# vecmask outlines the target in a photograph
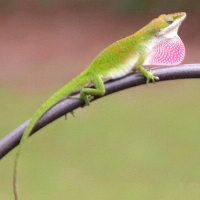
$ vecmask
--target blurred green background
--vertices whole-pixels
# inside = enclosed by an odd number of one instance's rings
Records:
[[[62,118],[41,130],[28,141],[23,151],[21,159],[19,182],[20,199],[46,199],[50,200],[59,199],[95,199],[102,200],[141,199],[188,200],[200,198],[200,109],[199,105],[200,93],[199,79],[193,80],[183,80],[159,82],[126,90],[94,102],[89,107],[75,110],[75,118],[68,114],[67,120]],[[148,1],[142,0],[104,1],[75,0],[67,1],[57,0],[19,1],[7,0],[0,3],[0,88],[1,138],[32,116],[38,107],[51,95],[63,85],[82,71],[100,51],[113,42],[134,32],[162,13],[170,13],[182,11],[187,12],[188,17],[180,28],[180,35],[186,46],[186,56],[184,63],[200,63],[199,48],[200,29],[199,14],[200,2],[195,0],[175,1]],[[12,177],[16,148],[0,161],[0,199],[13,200],[12,187]]]

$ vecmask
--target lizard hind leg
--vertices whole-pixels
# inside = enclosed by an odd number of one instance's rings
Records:
[[[92,75],[91,80],[91,81],[93,84],[95,88],[83,88],[80,93],[81,97],[87,106],[88,105],[89,105],[91,98],[88,97],[101,96],[105,94],[105,90],[104,83],[101,77],[100,77],[96,75]]]

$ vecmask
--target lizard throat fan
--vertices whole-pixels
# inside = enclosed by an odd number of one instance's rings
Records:
[[[185,47],[182,41],[179,36],[178,36],[173,39],[162,43],[154,48],[153,50],[146,59],[144,63],[144,65],[158,65],[163,66],[161,65],[169,66],[176,65],[180,64],[183,60],[185,56]]]

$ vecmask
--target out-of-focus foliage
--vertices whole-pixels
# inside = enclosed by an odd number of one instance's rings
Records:
[[[117,10],[125,12],[129,11],[130,12],[136,12],[141,13],[145,11],[149,12],[156,11],[163,12],[178,11],[182,11],[186,9],[189,10],[198,10],[200,6],[200,2],[196,0],[175,0],[177,1],[171,0],[166,0],[168,1],[160,0],[161,1],[153,0],[150,1],[146,0],[125,0],[121,1],[117,0],[110,0],[110,5],[111,7],[115,7]]]
[[[41,7],[51,7],[52,9],[56,6],[78,6],[85,7],[92,6],[97,7],[101,6],[110,10],[111,11],[125,13],[130,13],[134,12],[135,13],[151,12],[155,12],[157,11],[162,12],[185,11],[183,10],[192,11],[198,11],[200,7],[200,1],[196,0],[167,0],[169,1],[159,0],[161,1],[153,0],[149,1],[149,0],[112,0],[106,1],[108,0],[98,0],[94,1],[92,0],[37,0],[29,1],[23,0],[19,1],[11,0],[1,0],[0,2],[0,6],[1,8],[10,7],[14,7],[30,5]]]

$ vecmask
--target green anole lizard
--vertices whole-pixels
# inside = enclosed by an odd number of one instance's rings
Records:
[[[21,139],[19,147],[16,154],[13,179],[14,196],[16,200],[18,200],[17,179],[17,175],[21,150],[25,141],[28,137],[37,122],[43,115],[47,111],[54,105],[62,99],[69,96],[75,92],[80,91],[80,98],[84,101],[86,105],[89,105],[90,101],[88,96],[100,96],[105,94],[104,82],[112,79],[116,79],[124,76],[134,70],[136,70],[143,75],[147,79],[147,83],[150,81],[154,82],[160,79],[152,73],[146,70],[143,66],[169,65],[169,66],[181,64],[185,56],[185,48],[183,43],[177,33],[179,27],[185,18],[187,13],[181,12],[178,13],[165,15],[166,14],[161,15],[157,18],[154,19],[148,24],[137,32],[112,44],[102,51],[84,71],[64,86],[49,98],[36,112],[33,116],[29,124],[25,130]],[[86,87],[91,84],[95,87],[93,88],[88,88]]]

